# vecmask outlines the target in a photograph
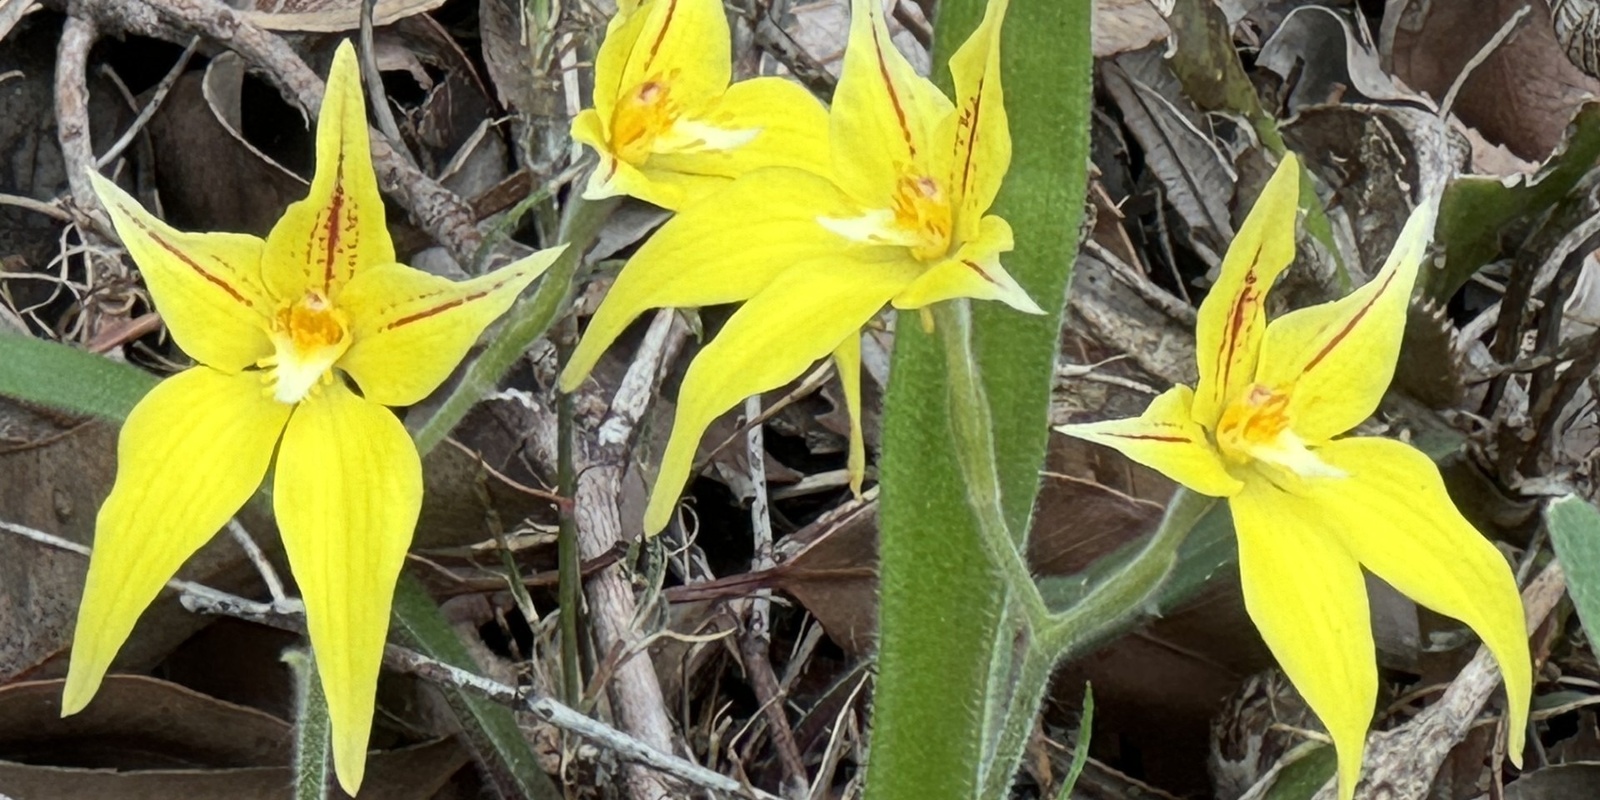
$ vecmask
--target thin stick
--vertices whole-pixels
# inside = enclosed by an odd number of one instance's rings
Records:
[[[85,212],[98,208],[87,173],[94,165],[88,114],[87,59],[89,51],[98,36],[98,30],[94,22],[69,16],[65,24],[58,44],[55,92],[58,139],[66,169],[72,199],[79,210]]]
[[[249,533],[235,518],[229,521],[227,529],[231,536],[239,545],[260,575],[268,590],[270,596],[276,604],[287,602],[284,585],[275,569]]]
[[[438,683],[448,684],[472,690],[495,702],[526,711],[560,729],[579,735],[617,754],[622,759],[647,766],[700,787],[728,795],[756,800],[780,800],[772,795],[678,757],[657,750],[632,737],[580,713],[550,698],[473,674],[402,647],[387,644],[384,662],[394,669]],[[166,585],[180,593],[183,606],[193,612],[231,617],[296,632],[304,632],[304,607],[298,600],[262,604],[190,581],[173,579]],[[89,557],[91,548],[23,525],[0,521],[0,529],[56,549]]]
[[[785,711],[784,697],[772,668],[770,657],[771,634],[770,625],[771,590],[760,587],[748,599],[746,622],[738,639],[745,670],[766,718],[784,775],[785,794],[793,798],[810,794],[806,770]],[[764,570],[774,566],[773,541],[765,469],[764,430],[762,424],[749,425],[746,436],[746,454],[749,478],[754,492],[751,509],[753,544],[752,570]],[[755,394],[745,400],[745,415],[748,420],[761,417],[761,397]]]
[[[157,86],[149,101],[144,106],[126,130],[95,163],[96,169],[101,169],[116,160],[151,119],[162,104],[178,78],[182,75],[200,40],[199,36],[193,36],[176,62]]]
[[[1441,104],[1439,115],[1441,119],[1447,118],[1458,94],[1468,78],[1516,29],[1531,10],[1530,5],[1524,5],[1511,16],[1488,42],[1465,64],[1446,94]]]
[[[175,578],[166,582],[166,586],[179,592],[186,598],[185,604],[188,608],[187,599],[194,599],[217,607],[231,609],[230,615],[248,619],[295,615],[303,612],[303,605],[298,600],[286,599],[280,602],[262,603],[235,596],[194,582]],[[0,521],[0,529],[58,550],[75,553],[86,558],[91,556],[91,548],[75,542],[15,523]]]

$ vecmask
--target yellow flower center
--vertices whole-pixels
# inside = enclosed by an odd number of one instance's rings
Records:
[[[301,299],[280,309],[274,318],[270,337],[275,347],[275,354],[257,363],[267,369],[266,382],[273,387],[273,395],[278,401],[289,404],[298,402],[333,380],[332,367],[351,345],[348,315],[336,307],[319,292],[309,291]]]
[[[1215,430],[1216,446],[1228,463],[1239,466],[1255,463],[1264,463],[1285,469],[1301,477],[1343,477],[1344,473],[1321,460],[1293,431],[1289,408],[1290,392],[1255,384],[1226,406]]]
[[[669,85],[661,80],[653,79],[640,84],[620,97],[614,108],[611,128],[612,148],[617,158],[635,166],[642,164],[652,152],[655,140],[671,129],[678,116],[678,110],[671,99]]]
[[[949,252],[952,226],[952,213],[948,196],[935,179],[927,176],[906,175],[899,178],[892,204],[895,224],[910,234],[917,243],[910,246],[914,257],[924,262],[944,258]]]

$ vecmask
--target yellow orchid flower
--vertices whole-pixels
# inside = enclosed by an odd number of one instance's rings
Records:
[[[887,304],[908,310],[959,297],[998,300],[1029,314],[1042,311],[1000,265],[1000,254],[1013,248],[1012,231],[1003,219],[987,214],[1010,162],[1010,140],[1003,103],[998,47],[1006,0],[991,1],[981,24],[950,60],[957,103],[916,72],[891,43],[878,0],[853,0],[851,32],[830,118],[831,168],[821,173],[777,166],[754,170],[711,197],[690,204],[658,231],[625,266],[594,316],[561,377],[561,388],[572,392],[631,321],[650,308],[699,306],[746,301],[690,366],[679,395],[675,422],[645,517],[644,529],[653,534],[666,526],[689,474],[698,441],[712,420],[747,397],[783,385],[825,356],[836,358],[852,426],[849,460],[852,488],[859,492],[865,461],[860,425],[860,329]]]
[[[137,265],[174,339],[199,365],[166,379],[138,403],[120,432],[117,481],[100,512],[61,708],[67,716],[87,706],[137,619],[184,562],[220,529],[260,486],[277,451],[272,500],[289,561],[304,601],[309,634],[328,705],[338,781],[353,796],[361,784],[392,595],[418,516],[423,488],[419,454],[404,427],[388,408],[418,403],[444,380],[480,334],[560,252],[548,249],[485,276],[457,283],[397,264],[370,156],[365,107],[353,49],[347,41],[336,52],[317,126],[317,167],[308,198],[290,205],[265,240],[242,234],[178,232],[154,217],[111,182],[91,173],[94,189]]]
[[[651,0],[620,3],[595,61],[593,107],[583,110],[572,122],[571,137],[595,150],[601,161],[590,177],[583,197],[591,200],[625,194],[673,210],[726,185],[729,180],[759,167],[781,165],[820,170],[827,164],[827,116],[822,104],[804,88],[782,77],[760,77],[731,84],[731,44],[728,20],[721,0]]]
[[[1411,291],[1431,236],[1437,201],[1428,198],[1412,214],[1387,262],[1374,279],[1344,299],[1291,312],[1267,324],[1264,308],[1268,288],[1294,258],[1299,165],[1289,154],[1278,167],[1227,253],[1217,282],[1199,309],[1197,336],[1198,384],[1194,390],[1180,384],[1158,397],[1140,418],[1059,427],[1062,433],[1110,446],[1199,493],[1227,498],[1237,534],[1240,574],[1248,612],[1285,672],[1329,731],[1338,755],[1340,797],[1349,800],[1354,794],[1377,693],[1378,678],[1362,566],[1424,606],[1464,622],[1482,638],[1500,664],[1509,697],[1510,757],[1520,765],[1532,686],[1523,610],[1515,581],[1504,557],[1459,514],[1430,458],[1406,443],[1382,438],[1338,438],[1374,413],[1395,371]]]

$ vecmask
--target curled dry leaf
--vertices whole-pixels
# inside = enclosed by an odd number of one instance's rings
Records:
[[[1543,160],[1556,148],[1584,97],[1600,93],[1600,82],[1579,71],[1567,58],[1557,40],[1547,3],[1521,0],[1489,0],[1477,3],[1428,3],[1412,0],[1408,3],[1391,3],[1390,13],[1400,15],[1392,43],[1386,43],[1393,54],[1393,71],[1407,84],[1441,99],[1474,57],[1511,16],[1525,6],[1531,10],[1517,31],[1470,73],[1452,109],[1467,124],[1524,159]]]
[[[95,702],[84,713],[65,718],[59,717],[60,681],[23,682],[0,688],[0,785],[8,795],[29,800],[150,800],[179,797],[189,800],[279,800],[294,780],[291,725],[264,712],[217,700],[168,682],[137,676],[111,676],[105,681]],[[467,760],[467,754],[454,739],[440,739],[426,744],[373,755],[372,774],[361,795],[394,800],[421,800],[432,797]],[[70,757],[70,763],[43,761],[43,757]]]

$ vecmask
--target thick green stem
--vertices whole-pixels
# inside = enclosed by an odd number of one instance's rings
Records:
[[[567,249],[548,270],[535,293],[517,304],[507,316],[507,323],[472,363],[445,401],[416,431],[415,438],[419,451],[425,454],[438,445],[480,399],[495,386],[535,340],[544,335],[567,306],[575,274],[584,254],[593,243],[618,202],[615,198],[590,202],[575,196],[569,203],[562,222],[559,240],[567,244]]]
[[[995,676],[991,676],[991,691],[1001,690],[1007,692],[1005,710],[999,729],[993,737],[993,750],[988,753],[980,773],[980,798],[1001,798],[1009,796],[1015,774],[1023,756],[1056,661],[1052,653],[1039,647],[1037,640],[1032,640],[1026,651],[1020,655],[1018,667],[1007,685],[1000,685]]]
[[[1200,520],[1217,503],[1216,499],[1180,488],[1174,495],[1159,527],[1139,553],[1093,588],[1073,607],[1052,616],[1039,638],[1039,647],[1057,661],[1082,654],[1141,614],[1152,597],[1157,593],[1176,562],[1178,548]]]
[[[994,567],[1000,570],[1033,628],[1037,629],[1048,620],[1048,610],[1032,576],[1021,549],[1027,531],[1012,531],[1005,518],[989,408],[972,348],[970,308],[966,300],[940,303],[932,312],[944,345],[948,378],[950,423],[955,445],[955,453],[984,545]]]
[[[331,731],[326,702],[311,651],[296,649],[285,650],[280,659],[290,666],[295,686],[296,713],[294,736],[294,787],[293,796],[295,800],[326,800],[329,768],[331,760]]]

